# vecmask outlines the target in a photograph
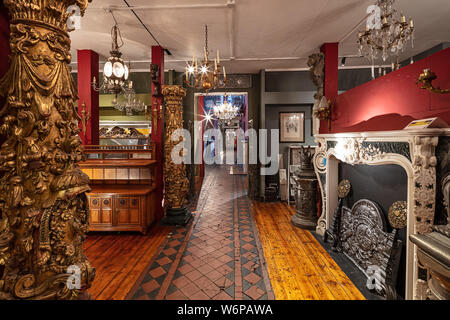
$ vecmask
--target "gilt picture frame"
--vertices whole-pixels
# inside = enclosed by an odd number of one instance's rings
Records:
[[[305,112],[279,112],[279,124],[280,132],[279,139],[280,143],[305,143]]]

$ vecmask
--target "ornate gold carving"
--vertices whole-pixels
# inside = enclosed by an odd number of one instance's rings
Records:
[[[83,15],[89,0],[3,0],[12,17],[10,38],[11,56],[11,65],[7,73],[0,82],[0,95],[8,98],[0,112],[1,122],[0,133],[5,139],[0,150],[0,264],[5,268],[0,277],[0,299],[75,299],[89,286],[96,272],[83,254],[82,246],[88,227],[88,211],[85,192],[89,190],[89,178],[77,168],[77,164],[82,158],[81,141],[79,137],[78,116],[75,108],[76,90],[68,64],[71,60],[70,41],[67,31],[68,6],[78,5]],[[71,274],[67,273],[70,265],[80,270],[81,288],[70,289],[66,284]]]
[[[396,229],[402,229],[406,227],[407,225],[407,202],[405,201],[398,201],[391,205],[389,209],[388,214],[388,219],[391,226]]]
[[[186,176],[185,164],[175,164],[172,159],[171,153],[173,148],[182,141],[183,137],[180,137],[179,141],[172,141],[171,138],[175,130],[183,128],[183,112],[182,99],[186,94],[186,90],[179,86],[172,85],[168,86],[164,86],[162,92],[166,104],[165,123],[165,138],[164,142],[165,154],[165,165],[164,169],[165,175],[165,203],[168,208],[181,208],[184,204],[187,195],[189,191],[189,181]]]
[[[349,180],[345,179],[341,181],[338,186],[338,197],[342,199],[346,198],[350,192],[351,188],[351,184]]]
[[[420,83],[424,85],[421,88],[429,91],[433,93],[443,94],[447,94],[450,93],[450,89],[442,89],[439,87],[435,88],[432,83],[437,78],[436,74],[429,69],[425,69],[418,79],[417,84]]]
[[[91,119],[91,115],[90,111],[86,110],[86,105],[83,101],[81,113],[82,131],[84,136],[86,135],[87,125],[87,124],[90,120]]]

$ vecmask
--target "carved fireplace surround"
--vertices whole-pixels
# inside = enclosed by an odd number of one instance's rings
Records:
[[[450,129],[421,129],[415,130],[328,134],[320,134],[315,136],[319,146],[313,160],[316,174],[320,184],[323,203],[321,216],[316,230],[318,234],[323,235],[326,229],[330,228],[333,216],[338,203],[338,165],[340,161],[353,165],[378,165],[395,164],[400,166],[407,172],[407,195],[408,211],[406,255],[406,299],[416,299],[418,286],[418,265],[416,248],[409,240],[409,235],[429,233],[433,224],[435,213],[436,185],[436,170],[437,160],[435,154],[435,150],[441,136],[450,136]]]

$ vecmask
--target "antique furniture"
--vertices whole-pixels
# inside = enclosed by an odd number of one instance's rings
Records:
[[[78,125],[78,118],[74,104],[77,98],[77,93],[69,65],[71,61],[69,32],[67,21],[70,16],[67,9],[73,5],[78,4],[80,15],[84,15],[89,0],[58,0],[18,1],[4,0],[4,5],[8,9],[10,18],[10,42],[9,69],[0,82],[0,95],[6,103],[2,105],[0,133],[2,142],[0,160],[0,212],[0,300],[21,299],[30,300],[87,298],[86,292],[94,278],[95,270],[84,255],[82,246],[88,226],[87,203],[85,192],[89,190],[88,177],[79,170],[77,163],[83,158]],[[79,275],[75,285],[69,270],[75,270]]]
[[[148,228],[156,219],[154,210],[156,206],[154,194],[155,188],[155,174],[156,162],[154,158],[154,149],[152,145],[144,145],[142,146],[85,146],[85,152],[88,159],[80,164],[81,169],[90,177],[91,192],[87,193],[89,203],[90,219],[90,231],[138,231],[145,234]]]
[[[290,145],[288,148],[288,153],[287,157],[288,161],[287,170],[287,192],[288,198],[287,196],[288,205],[290,205],[291,199],[295,199],[295,187],[296,183],[293,176],[299,172],[301,168],[301,149],[304,147],[300,145]],[[311,152],[315,152],[316,147],[311,145]]]
[[[422,234],[431,232],[435,216],[436,182],[436,173],[438,161],[435,151],[444,148],[446,142],[450,137],[450,129],[442,129],[436,128],[430,129],[371,132],[327,134],[321,134],[314,136],[319,145],[313,161],[320,186],[323,206],[316,231],[322,236],[332,222],[334,210],[338,203],[338,170],[340,162],[355,165],[376,165],[393,164],[401,166],[407,174],[407,217],[406,240],[413,234]],[[410,241],[406,241],[406,270],[405,281],[406,285],[405,300],[417,299],[418,289],[417,283],[419,271],[414,247]],[[448,154],[448,149],[441,152],[443,154]]]
[[[313,156],[310,147],[307,148],[301,147],[301,167],[299,173],[293,176],[293,179],[297,182],[295,193],[296,208],[295,213],[291,218],[291,223],[298,227],[306,229],[315,229],[317,224],[317,203],[316,199],[317,187],[317,180],[313,168],[311,160]]]
[[[417,247],[418,258],[421,265],[427,272],[427,281],[423,284],[423,288],[420,299],[450,300],[450,206],[450,173],[443,180],[442,185],[442,189],[446,206],[448,220],[446,225],[433,226],[433,232],[423,235],[411,235],[410,239]]]
[[[179,159],[174,159],[173,148],[178,148],[178,144],[184,142],[190,143],[190,141],[184,141],[185,136],[178,136],[175,140],[174,138],[177,130],[183,128],[183,112],[182,99],[186,94],[186,90],[180,86],[172,85],[163,86],[162,92],[166,106],[165,113],[164,162],[165,196],[164,200],[166,209],[166,214],[162,221],[164,224],[177,225],[186,225],[192,217],[191,213],[185,205],[186,200],[189,190],[189,181],[186,175],[186,161],[183,160],[184,156],[184,148],[180,148],[178,153]]]

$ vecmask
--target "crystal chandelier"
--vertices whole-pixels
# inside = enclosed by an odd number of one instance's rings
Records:
[[[120,111],[125,111],[126,115],[129,116],[133,115],[133,113],[143,112],[146,108],[146,106],[143,102],[139,101],[136,97],[136,94],[132,86],[134,86],[133,85],[132,81],[129,81],[128,87],[124,89],[123,94],[124,98],[125,96],[125,100],[123,103],[119,103],[117,98],[117,94],[116,96],[112,102],[115,109],[119,110]]]
[[[381,57],[385,62],[391,54],[397,57],[397,65],[399,53],[404,51],[409,40],[413,48],[414,32],[414,24],[412,19],[409,19],[409,23],[404,15],[401,15],[393,8],[394,0],[377,0],[376,7],[379,8],[379,17],[376,10],[374,23],[367,23],[365,32],[359,32],[358,37],[359,51],[360,55],[366,57],[373,62],[373,61]]]
[[[113,94],[118,94],[125,91],[128,86],[129,69],[122,58],[121,59],[122,54],[119,49],[123,46],[123,42],[119,27],[116,20],[114,16],[111,12],[115,21],[115,25],[111,28],[112,44],[112,49],[110,52],[111,55],[108,59],[104,66],[103,78],[103,82],[101,86],[97,87],[96,79],[94,76],[92,85],[95,91],[102,91]],[[118,41],[120,37],[120,45]]]
[[[214,117],[220,121],[221,120],[227,122],[231,121],[239,115],[239,107],[233,105],[229,103],[228,102],[228,98],[225,94],[224,98],[224,102],[219,105],[214,106],[213,109],[213,113]]]
[[[209,60],[208,37],[208,29],[206,24],[205,26],[205,37],[204,58],[199,67],[197,59],[194,55],[192,62],[187,62],[185,74],[185,83],[190,87],[198,89],[202,89],[207,92],[212,89],[215,89],[219,87],[224,87],[226,83],[226,71],[223,65],[223,82],[218,81],[221,74],[221,69],[219,51],[217,51],[217,57],[212,61]]]

